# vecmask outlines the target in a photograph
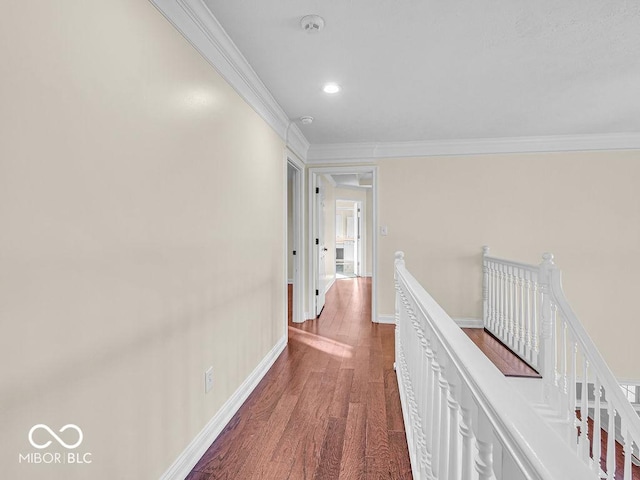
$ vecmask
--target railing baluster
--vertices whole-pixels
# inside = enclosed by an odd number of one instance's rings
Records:
[[[445,365],[446,363],[443,358],[440,363],[441,365],[439,388],[440,392],[440,442],[439,440],[440,449],[438,465],[438,472],[439,478],[450,478],[448,473],[449,461],[449,437],[450,431],[449,422],[450,418],[449,414],[448,397],[449,388],[448,383],[445,377],[447,367]]]
[[[607,452],[606,471],[608,480],[615,480],[616,461],[615,460],[615,422],[616,410],[612,407],[612,402],[608,399],[610,392],[606,390],[608,419]]]
[[[507,284],[507,307],[506,311],[507,321],[507,341],[508,345],[514,345],[514,327],[513,304],[513,267],[507,265],[507,274],[506,278]]]
[[[527,329],[525,313],[525,302],[524,298],[525,288],[525,279],[526,271],[520,268],[518,277],[519,309],[519,322],[520,328],[519,330],[520,334],[519,347],[520,356],[526,358],[526,341]]]
[[[539,310],[539,297],[540,297],[538,285],[538,280],[536,276],[536,280],[533,282],[532,303],[533,334],[533,349],[535,353],[536,359],[536,365],[539,369],[540,363],[540,343],[539,339],[540,331],[540,320],[538,312]]]
[[[562,404],[559,388],[559,361],[558,356],[560,352],[558,343],[559,339],[557,334],[558,328],[557,320],[558,318],[558,310],[557,305],[553,302],[551,302],[550,315],[551,313],[550,332],[551,337],[550,344],[552,350],[550,356],[552,363],[551,372],[552,376],[550,384],[552,387],[553,393],[552,400],[555,404],[552,406],[559,412]]]
[[[473,466],[475,453],[474,450],[474,441],[473,428],[474,419],[477,415],[477,409],[467,388],[464,388],[461,397],[461,414],[460,433],[462,437],[462,455],[461,476],[462,480],[473,480],[474,471]]]
[[[503,264],[500,267],[500,328],[499,330],[501,338],[505,338],[506,332],[506,314],[507,308],[506,281],[505,268]]]
[[[477,455],[475,461],[475,468],[478,474],[479,480],[491,480],[493,477],[493,449],[491,428],[485,414],[479,414],[476,435]]]
[[[432,365],[434,354],[432,348],[430,335],[426,335],[426,344],[425,385],[425,395],[423,412],[423,416],[425,428],[425,452],[424,459],[427,478],[430,478],[431,474],[431,455],[432,449],[431,426],[430,421],[432,414],[432,408],[433,404],[432,400],[433,390],[433,371],[431,367]]]
[[[448,369],[449,392],[449,396],[447,400],[447,405],[449,409],[449,459],[448,472],[450,480],[461,480],[461,461],[462,463],[461,450],[460,419],[459,405],[456,400],[459,392],[459,381],[454,369]]]
[[[579,447],[579,451],[583,459],[587,462],[589,461],[589,447],[590,447],[588,431],[588,376],[589,362],[583,355],[581,359],[582,360],[583,370],[581,390],[581,415],[580,428]]]
[[[531,347],[531,272],[525,272],[524,287],[524,298],[523,302],[524,306],[526,331],[525,340],[525,360],[535,368],[536,365],[533,359],[533,350]]]
[[[633,443],[631,439],[629,430],[627,428],[626,422],[621,418],[621,430],[623,433],[623,442],[624,461],[623,476],[623,480],[632,480],[631,462],[631,458],[633,453]]]
[[[561,377],[560,382],[560,390],[561,400],[560,404],[563,412],[565,412],[569,409],[568,396],[568,378],[567,355],[567,326],[565,321],[562,318],[559,326],[561,334],[559,351],[560,363],[560,373]]]
[[[598,380],[597,374],[594,378],[594,405],[593,424],[592,447],[592,457],[594,461],[594,470],[599,473],[601,466],[600,459],[601,455],[601,388],[599,378]]]
[[[577,447],[577,428],[578,426],[576,413],[577,413],[577,357],[577,351],[578,347],[576,342],[572,340],[571,347],[571,355],[570,380],[569,387],[570,385],[569,400],[569,422],[574,426],[570,440],[570,444],[575,450]]]
[[[491,270],[492,280],[491,285],[492,287],[490,296],[492,305],[491,310],[491,328],[493,332],[497,331],[497,287],[498,283],[496,267],[495,263],[491,262]]]
[[[437,361],[437,352],[434,351],[434,357],[432,365],[433,377],[432,413],[431,422],[432,443],[431,446],[431,469],[434,477],[439,479],[439,457],[441,416],[440,409],[440,390],[439,386],[440,374],[440,366]]]

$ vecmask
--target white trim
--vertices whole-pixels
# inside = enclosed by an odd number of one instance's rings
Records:
[[[363,277],[372,277],[372,275],[369,271],[369,273],[365,273],[365,274],[361,276]]]
[[[465,318],[453,318],[452,316],[453,321],[461,328],[476,328],[480,329],[484,328],[484,324],[482,318],[463,317]]]
[[[313,314],[309,312],[305,312],[304,316],[305,320],[312,320],[316,318]]]
[[[366,186],[346,185],[341,184],[336,186],[336,188],[347,190],[353,190],[362,192],[364,191],[365,192],[371,188],[370,186]]]
[[[285,335],[276,344],[222,407],[190,443],[169,468],[160,478],[160,480],[183,480],[190,472],[248,397],[268,371],[287,345],[287,336]]]
[[[305,161],[309,143],[296,124],[290,124],[290,120],[243,55],[225,31],[203,0],[149,0],[238,93],[280,136],[284,140],[288,141],[289,146],[301,159]]]
[[[336,280],[336,276],[334,274],[334,276],[328,284],[326,285],[325,290],[325,294],[327,293],[334,284]]]
[[[640,380],[636,379],[634,380],[626,378],[618,378],[618,383],[622,385],[639,386],[640,386]]]
[[[292,279],[287,279],[287,283],[288,285],[292,285],[294,282],[294,280]]]
[[[372,297],[371,302],[371,321],[375,323],[377,318],[377,298],[378,260],[377,256],[378,234],[378,182],[377,177],[378,167],[374,165],[360,165],[358,166],[339,166],[317,167],[308,168],[308,209],[309,219],[308,226],[309,238],[308,245],[313,252],[313,245],[312,247],[314,215],[313,211],[314,197],[314,176],[330,173],[340,173],[345,174],[352,173],[372,173],[372,240],[372,280],[371,293]],[[309,285],[308,292],[310,304],[314,305],[314,293],[313,289],[314,273],[315,267],[313,263],[313,255],[310,255],[308,261],[308,279]]]
[[[568,135],[529,137],[495,138],[401,142],[324,144],[311,145],[307,152],[307,164],[355,163],[383,158],[486,154],[576,151],[634,149],[640,149],[640,133],[621,133],[617,134]]]
[[[306,160],[307,153],[310,146],[309,142],[296,124],[292,124],[289,129],[289,134],[287,139],[287,147],[301,159],[303,164]]]
[[[395,319],[394,315],[390,315],[386,314],[388,315],[379,315],[377,319],[377,323],[384,324],[395,324]]]
[[[285,160],[287,175],[289,166],[296,172],[293,178],[293,245],[286,247],[286,257],[288,262],[289,250],[293,247],[297,253],[294,257],[294,277],[291,282],[297,287],[293,289],[292,313],[292,323],[302,323],[307,319],[303,313],[304,307],[304,284],[305,280],[303,272],[305,259],[304,242],[304,224],[305,220],[304,209],[304,166],[298,158],[294,155],[288,155],[292,152],[286,151]]]

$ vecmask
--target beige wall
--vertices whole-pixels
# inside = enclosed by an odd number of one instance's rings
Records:
[[[0,18],[0,226],[0,365],[0,476],[9,479],[158,479],[285,333],[284,182],[283,143],[173,28],[149,2],[78,0],[11,3]],[[18,464],[18,454],[35,450],[27,442],[28,429],[40,422],[57,429],[70,422],[82,427],[85,439],[78,451],[93,453],[93,464],[80,466]],[[214,391],[204,395],[204,370],[214,366]],[[41,431],[43,441],[52,439]]]
[[[611,152],[503,155],[385,160],[379,163],[379,224],[388,226],[388,236],[379,238],[379,312],[390,315],[393,311],[393,255],[396,250],[405,250],[408,268],[452,317],[481,317],[481,246],[489,244],[494,255],[538,264],[544,251],[556,254],[556,263],[562,269],[565,292],[574,309],[618,377],[640,379],[640,327],[635,300],[640,289],[640,151]]]

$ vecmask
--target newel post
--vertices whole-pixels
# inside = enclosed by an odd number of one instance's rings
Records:
[[[404,257],[405,255],[403,251],[396,251],[394,257],[395,255],[395,259],[394,264],[396,266],[400,266],[398,265],[404,266],[405,264]]]
[[[556,367],[555,330],[554,317],[552,312],[551,293],[551,284],[552,276],[556,268],[553,254],[549,253],[544,253],[542,262],[539,267],[539,284],[541,300],[540,307],[540,327],[541,331],[540,352],[539,356],[540,362],[540,373],[543,378],[544,392],[545,400],[550,401],[556,377]]]
[[[483,267],[482,288],[483,310],[483,324],[486,328],[488,322],[489,314],[488,298],[489,282],[489,271],[487,262],[486,258],[489,254],[489,246],[484,245],[483,248]]]

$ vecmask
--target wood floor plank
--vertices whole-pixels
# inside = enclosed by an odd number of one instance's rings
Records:
[[[385,472],[389,466],[389,442],[388,435],[384,383],[380,382],[369,382],[366,402],[367,404],[366,437],[366,457],[374,457],[379,460],[378,465],[383,465]]]
[[[346,423],[342,457],[339,478],[341,480],[357,480],[364,479],[366,475],[366,416],[367,410],[365,405],[360,403],[350,403]]]
[[[338,373],[337,383],[331,403],[329,411],[329,415],[340,418],[345,418],[348,416],[349,408],[349,400],[354,373],[354,369],[343,369],[341,368]]]
[[[365,346],[355,346],[354,365],[354,378],[351,389],[350,402],[358,402],[365,401],[368,385],[370,361],[369,362],[370,351],[369,347]]]
[[[412,474],[410,460],[408,452],[406,448],[406,438],[404,432],[394,431],[389,432],[390,456],[390,461],[391,479],[402,479],[411,478]]]
[[[339,478],[341,460],[343,451],[343,447],[346,424],[346,418],[342,418],[330,417],[329,420],[320,456],[319,463],[314,475],[314,480],[335,479]]]
[[[316,403],[322,378],[322,374],[318,372],[311,372],[304,390],[298,401],[290,413],[288,419],[285,416],[286,426],[280,437],[280,440],[271,460],[281,462],[294,456],[300,443],[308,432],[308,428],[310,423],[309,417],[313,412],[315,406],[320,406]]]
[[[262,433],[262,437],[256,440],[253,445],[249,445],[250,452],[244,464],[238,473],[238,478],[267,478],[269,477],[259,476],[273,468],[272,459],[274,453],[279,444],[279,440],[286,426],[282,419],[288,416],[298,402],[298,396],[285,394],[281,398],[264,428]],[[285,459],[284,462],[277,463],[278,469],[285,469],[287,464],[292,465],[292,459]],[[258,444],[261,448],[254,448]]]
[[[287,478],[291,480],[306,479],[312,479],[320,465],[320,457],[329,422],[328,417],[324,417],[312,423],[308,433],[302,437],[295,454],[293,465]]]
[[[384,382],[387,420],[387,429],[391,432],[404,432],[404,422],[402,414],[402,409],[399,396],[399,391],[396,373],[392,368],[384,371]]]

